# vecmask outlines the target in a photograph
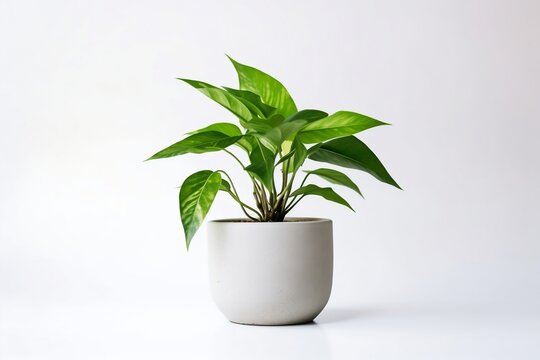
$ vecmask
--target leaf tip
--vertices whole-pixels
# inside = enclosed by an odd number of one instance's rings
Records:
[[[225,55],[233,65],[234,66],[236,67],[239,63],[229,55],[227,54],[225,54]]]

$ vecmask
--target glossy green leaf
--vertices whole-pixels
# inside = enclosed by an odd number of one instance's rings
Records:
[[[360,140],[353,136],[339,138],[322,144],[315,149],[308,157],[312,160],[328,163],[348,168],[361,170],[370,174],[382,182],[392,185],[400,189],[400,187],[390,175],[375,154]]]
[[[184,230],[187,248],[189,249],[190,242],[206,216],[213,202],[216,195],[220,188],[222,180],[220,172],[213,172],[209,170],[204,170],[193,174],[186,179],[180,188],[179,201],[181,218]]]
[[[223,89],[214,86],[210,84],[195,80],[179,78],[177,79],[183,81],[192,86],[233,113],[239,118],[248,122],[253,116],[251,112],[247,106],[234,96]]]
[[[291,115],[297,111],[295,103],[287,90],[279,81],[267,74],[253,67],[241,64],[229,57],[238,74],[240,89],[247,90],[259,95],[265,104],[269,105],[277,109],[282,115],[286,117]]]
[[[332,183],[345,186],[353,190],[362,196],[362,195],[357,185],[345,174],[339,171],[333,169],[323,168],[318,169],[309,171],[305,171],[306,173],[316,175]]]
[[[259,95],[247,90],[241,90],[224,87],[223,88],[227,91],[238,98],[242,102],[256,115],[261,118],[266,118],[272,115],[276,112],[276,108],[270,106],[263,103]]]
[[[242,121],[241,124],[246,129],[261,133],[265,133],[270,131],[280,126],[284,122],[284,118],[281,114],[276,114],[266,119],[254,119],[251,121]]]
[[[216,131],[232,137],[237,136],[241,136],[242,134],[241,130],[235,125],[230,123],[216,123],[208,126],[204,128],[194,131],[187,133],[190,134],[195,134],[212,131]],[[242,148],[248,152],[251,150],[251,146],[245,138],[241,137],[235,144]]]
[[[378,120],[357,113],[346,111],[341,111],[322,119],[314,121],[305,126],[298,135],[302,142],[306,144],[322,142],[331,139],[351,135],[373,127],[387,124]]]
[[[303,164],[307,156],[307,151],[305,146],[299,141],[294,141],[292,145],[292,149],[294,150],[294,154],[289,167],[289,172],[295,172],[299,170],[299,169]]]
[[[295,152],[293,148],[292,150],[288,151],[288,153],[280,158],[276,163],[275,166],[276,166],[282,163],[287,160],[289,160],[293,156]]]
[[[222,178],[221,183],[219,190],[227,192],[232,194],[231,186],[229,182],[226,180]]]
[[[328,116],[329,115],[325,112],[319,110],[307,109],[306,110],[302,110],[290,116],[286,119],[286,121],[303,120],[310,122],[324,118]]]
[[[242,134],[241,130],[235,125],[231,123],[228,123],[223,122],[219,123],[215,123],[198,130],[197,130],[187,133],[189,135],[206,132],[213,131],[219,132],[229,136],[231,137],[236,136],[241,136]]]
[[[209,131],[191,135],[184,139],[160,151],[152,156],[148,160],[172,157],[188,153],[203,153],[217,151],[221,150],[237,142],[242,136],[229,136],[223,133],[215,131]]]
[[[261,143],[260,139],[254,138],[252,142],[253,148],[249,156],[250,164],[244,169],[260,180],[267,189],[271,190],[273,186],[274,163],[276,154]]]
[[[318,186],[313,184],[308,185],[304,186],[291,193],[291,196],[304,195],[315,195],[323,197],[327,200],[332,201],[345,206],[349,208],[354,211],[354,210],[346,200],[344,199],[331,188],[322,188]]]

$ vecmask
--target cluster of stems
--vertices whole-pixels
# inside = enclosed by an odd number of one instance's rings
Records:
[[[282,181],[279,193],[274,180],[272,183],[272,189],[266,189],[261,182],[248,172],[245,172],[249,175],[253,185],[253,196],[255,200],[256,208],[249,205],[242,201],[229,175],[225,171],[220,170],[227,178],[231,185],[231,196],[240,206],[245,215],[252,221],[263,222],[280,222],[284,221],[285,217],[298,203],[304,196],[291,196],[292,188],[296,174],[296,172],[289,172],[290,159],[283,161],[281,170],[282,172]],[[230,155],[245,169],[245,167],[241,160],[236,157],[231,151],[224,150]],[[300,187],[302,187],[309,175],[308,173],[304,178]]]

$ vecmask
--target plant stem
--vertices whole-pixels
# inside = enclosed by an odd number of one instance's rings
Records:
[[[310,174],[311,173],[307,173],[300,185],[299,188],[301,188],[303,186]],[[295,196],[291,199],[291,200],[289,204],[289,206],[295,201],[298,195],[297,195]]]
[[[254,212],[259,218],[260,220],[261,216],[261,215],[257,210],[241,201],[240,197],[231,178],[230,177],[226,172],[222,170],[218,170],[218,172],[220,172],[224,174],[228,179],[231,185],[234,194],[233,199],[238,202],[242,210],[245,214],[249,218],[257,222],[257,218],[253,217],[247,213],[246,208]]]
[[[245,168],[245,166],[241,161],[235,154],[230,151],[226,149],[223,149],[224,151],[230,155],[241,165],[244,170]]]
[[[286,214],[292,210],[306,195],[305,194],[301,196],[298,200],[287,207],[286,206],[285,213]]]

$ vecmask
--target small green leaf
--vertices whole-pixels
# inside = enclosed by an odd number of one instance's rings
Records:
[[[204,153],[222,150],[238,141],[243,136],[229,136],[223,133],[215,131],[209,131],[191,135],[184,139],[162,150],[155,154],[147,160],[157,159],[171,157],[189,153]]]
[[[221,183],[219,190],[227,192],[232,193],[231,188],[231,187],[230,183],[226,180],[222,178]]]
[[[241,64],[230,57],[229,58],[237,71],[239,79],[240,89],[247,90],[259,95],[264,103],[277,109],[285,117],[297,112],[296,106],[288,91],[286,89],[279,81],[267,74],[253,67]]]
[[[347,111],[341,111],[322,119],[314,121],[305,126],[298,135],[302,142],[306,144],[322,142],[334,138],[351,135],[373,127],[387,124],[378,120],[369,117],[361,114]]]
[[[275,165],[276,166],[284,162],[285,161],[290,159],[294,154],[294,149],[292,149],[285,155],[281,157]]]
[[[401,189],[401,188],[387,171],[381,162],[371,150],[360,140],[353,136],[340,138],[318,145],[315,151],[308,155],[309,159],[332,164],[348,168],[357,169],[366,172],[370,174],[382,182],[389,184]]]
[[[232,137],[235,136],[241,136],[242,134],[241,130],[235,125],[230,123],[216,123],[208,126],[204,128],[194,131],[188,133],[189,135],[212,131],[216,131]],[[251,151],[251,147],[249,143],[245,138],[241,137],[235,144],[243,149],[248,152]]]
[[[319,110],[307,109],[306,110],[302,110],[290,116],[286,119],[287,122],[297,120],[305,120],[309,122],[310,122],[324,118],[328,116],[329,115],[325,112]]]
[[[318,186],[313,184],[309,184],[300,188],[293,192],[292,192],[290,196],[305,195],[315,195],[323,197],[327,200],[332,201],[345,206],[354,211],[354,210],[345,199],[344,199],[331,188],[322,188]]]
[[[316,175],[332,183],[342,185],[349,188],[353,190],[362,196],[362,195],[358,187],[348,176],[341,172],[333,169],[323,168],[318,169],[309,171],[305,171],[306,173]]]
[[[254,119],[251,121],[244,121],[240,123],[244,128],[261,133],[265,133],[270,131],[281,125],[284,121],[284,117],[280,114],[276,114],[266,119]]]
[[[190,243],[194,235],[202,223],[208,212],[221,185],[222,180],[220,172],[213,172],[209,170],[204,170],[193,174],[186,179],[180,188],[179,201],[181,218],[184,230],[187,248],[189,249]]]
[[[247,121],[249,121],[253,116],[248,107],[247,107],[239,100],[234,96],[226,91],[220,88],[214,86],[210,84],[195,80],[185,79],[181,78],[177,78],[177,79],[187,83],[195,88],[230,111],[234,114],[240,119]]]
[[[245,169],[246,170],[262,182],[265,187],[271,191],[273,187],[274,163],[276,154],[261,143],[260,139],[254,137],[252,143],[253,149],[249,155],[250,163]]]
[[[294,150],[294,154],[291,163],[292,161],[292,166],[289,167],[289,172],[296,172],[303,164],[307,156],[307,152],[306,148],[301,142],[297,140],[293,142],[292,149]]]

